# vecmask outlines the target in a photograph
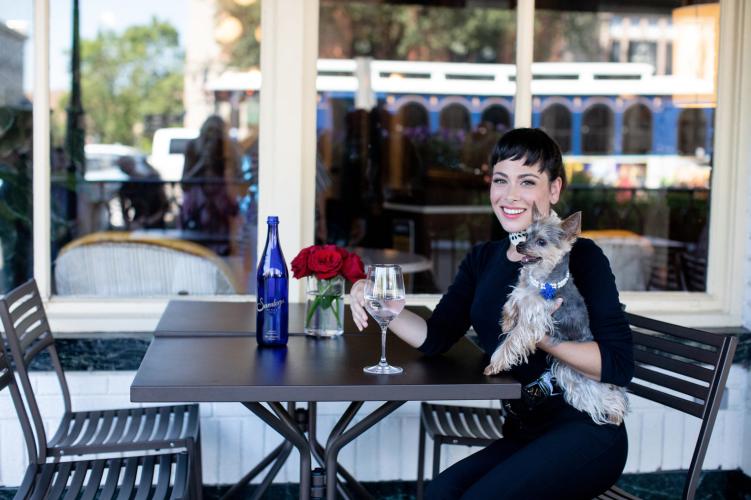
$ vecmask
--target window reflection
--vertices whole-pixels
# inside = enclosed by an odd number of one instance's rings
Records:
[[[552,103],[543,110],[541,118],[540,127],[546,131],[558,144],[564,154],[571,151],[571,138],[572,122],[570,110],[564,104]]]
[[[52,101],[53,147],[61,153],[52,166],[53,233],[52,242],[54,294],[106,296],[254,293],[256,258],[259,106],[260,2],[209,1],[155,2],[132,0],[129,17],[116,16],[105,3],[80,0],[80,79],[71,77],[71,40],[54,35],[70,29],[73,19],[72,2],[51,2],[50,72]],[[80,88],[82,118],[70,120],[68,110],[75,88]],[[72,147],[68,137],[80,137],[86,142],[81,149]]]
[[[586,154],[608,154],[613,152],[613,142],[614,120],[613,112],[608,105],[602,104],[594,104],[585,110],[583,114],[581,131],[582,141],[582,152]]]
[[[17,2],[12,5],[5,3],[0,6],[0,295],[27,281],[33,274],[32,224],[33,106],[33,70],[30,56],[33,52],[32,21],[32,3]],[[57,155],[53,153],[53,162]]]
[[[438,292],[446,288],[469,245],[492,238],[495,222],[487,201],[489,152],[502,133],[511,127],[514,92],[514,60],[515,16],[513,10],[483,6],[446,6],[440,2],[423,2],[419,5],[388,2],[348,2],[332,0],[321,2],[318,73],[318,116],[318,158],[332,182],[329,190],[316,190],[317,205],[324,204],[325,217],[316,223],[316,240],[361,248],[391,250],[410,270],[407,277],[411,292]],[[363,88],[364,81],[351,81],[354,72],[342,70],[360,65],[365,58],[370,68],[370,88]],[[373,94],[375,104],[357,103],[355,95]],[[471,86],[483,92],[468,91]]]
[[[678,143],[677,147],[680,154],[689,155],[700,155],[706,146],[707,136],[707,120],[705,111],[702,109],[685,109],[680,112],[678,123]]]
[[[652,114],[648,107],[644,104],[639,103],[631,105],[627,108],[623,115],[622,148],[624,154],[646,154],[652,150]]]
[[[657,10],[652,2],[630,2],[625,11],[611,12],[605,2],[594,2],[592,10],[538,9],[535,14],[535,32],[546,34],[535,41],[534,73],[549,76],[552,72],[576,81],[575,88],[561,78],[554,86],[537,78],[533,81],[534,107],[533,124],[543,127],[561,144],[571,184],[563,200],[561,211],[583,210],[585,235],[596,240],[609,258],[620,290],[705,290],[708,237],[708,206],[713,144],[713,130],[718,52],[719,3],[694,1],[691,7],[668,1]]]

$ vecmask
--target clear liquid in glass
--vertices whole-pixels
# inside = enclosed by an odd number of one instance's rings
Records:
[[[405,305],[405,297],[400,297],[389,299],[382,299],[367,297],[365,299],[365,307],[369,314],[382,326],[386,326],[401,312]]]

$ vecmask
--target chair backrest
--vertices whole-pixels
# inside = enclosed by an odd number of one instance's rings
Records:
[[[37,453],[34,441],[34,437],[25,407],[16,383],[13,370],[10,361],[9,356],[4,346],[0,346],[0,392],[8,388],[19,420],[26,445],[28,455],[29,463],[37,463]]]
[[[634,378],[627,388],[632,393],[702,419],[699,433],[689,469],[689,475],[685,484],[683,498],[693,499],[698,485],[702,465],[707,449],[738,340],[735,336],[717,334],[675,325],[627,313],[627,319],[632,328],[636,368]]]
[[[211,250],[189,241],[144,237],[122,232],[104,232],[87,235],[68,244],[60,252],[55,262],[55,290],[57,295],[86,295],[102,297],[127,297],[165,295],[202,295],[235,294],[239,289],[228,266]]]
[[[23,393],[30,412],[38,445],[39,460],[46,460],[47,440],[41,413],[33,391],[28,369],[33,360],[44,351],[48,353],[60,384],[65,412],[71,412],[71,400],[69,390],[43,306],[42,299],[35,281],[33,278],[0,298],[0,316],[3,326],[5,340],[10,349]]]

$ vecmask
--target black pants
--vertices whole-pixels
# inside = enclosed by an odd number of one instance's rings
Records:
[[[596,425],[589,416],[563,403],[549,414],[530,425],[527,421],[509,417],[504,425],[504,438],[448,468],[427,485],[426,498],[431,499],[592,499],[616,483],[625,465],[628,446],[625,425]]]

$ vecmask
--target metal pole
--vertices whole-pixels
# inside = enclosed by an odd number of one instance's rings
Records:
[[[83,175],[85,166],[84,139],[85,141],[84,112],[82,104],[82,97],[80,75],[80,43],[79,20],[79,0],[73,0],[72,30],[71,67],[71,89],[69,105],[66,110],[67,115],[65,145],[68,161],[66,172],[67,181],[65,185],[66,193],[66,222],[70,223],[72,228],[77,218],[77,195],[76,191],[78,178]]]

